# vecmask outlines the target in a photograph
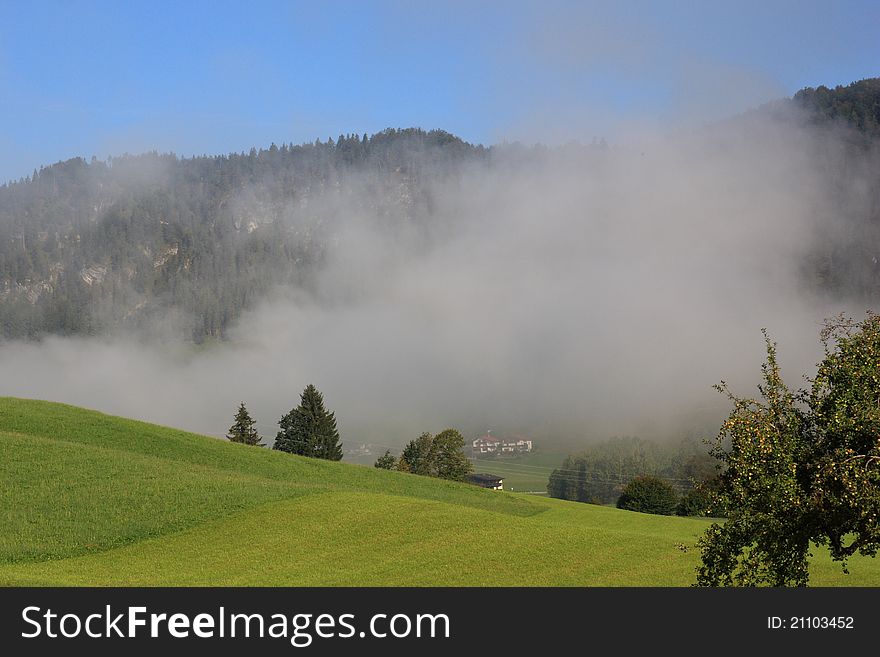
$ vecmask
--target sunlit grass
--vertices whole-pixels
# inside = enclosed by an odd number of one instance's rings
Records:
[[[692,583],[699,556],[694,544],[709,521],[638,514],[609,508],[499,492],[374,468],[295,457],[57,404],[3,398],[0,409],[0,585],[606,585],[685,586]],[[853,559],[848,577],[819,550],[812,569],[812,583],[824,585],[880,585],[880,568],[876,559]]]

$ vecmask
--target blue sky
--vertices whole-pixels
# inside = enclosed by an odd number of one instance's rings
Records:
[[[434,1],[270,2],[177,1],[63,2],[0,0],[0,181],[27,175],[36,167],[74,156],[97,157],[155,149],[184,155],[238,151],[275,142],[302,142],[352,132],[374,132],[389,126],[443,128],[474,142],[492,143],[505,139],[548,142],[616,135],[634,125],[667,126],[722,117],[808,86],[844,84],[880,74],[880,2],[779,1],[531,2]]]

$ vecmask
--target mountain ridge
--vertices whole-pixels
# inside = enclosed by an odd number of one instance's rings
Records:
[[[225,155],[184,158],[156,152],[91,161],[75,158],[39,169],[28,179],[0,186],[0,339],[37,339],[45,335],[95,335],[154,327],[197,342],[227,339],[238,318],[279,288],[315,293],[319,272],[333,252],[341,220],[352,217],[388,241],[403,236],[403,246],[415,252],[432,247],[450,230],[449,217],[437,215],[438,184],[454,191],[474,166],[503,166],[510,161],[526,167],[547,152],[546,147],[509,144],[488,147],[470,144],[445,130],[389,129],[371,136],[351,134],[300,145],[286,144]],[[880,202],[853,228],[850,243],[820,252],[805,267],[820,286],[834,293],[854,293],[870,304],[880,299],[880,269],[871,265],[876,226],[880,221]],[[861,138],[860,148],[876,143],[880,118],[880,77],[845,86],[805,88],[783,103],[800,109],[814,125],[846,122]],[[605,142],[561,147],[588,161],[603,157]]]

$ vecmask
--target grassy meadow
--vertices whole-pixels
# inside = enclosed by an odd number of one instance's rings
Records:
[[[54,403],[0,397],[0,585],[447,585],[686,586],[692,583],[699,556],[694,547],[708,520],[653,516],[535,496],[485,490],[466,485],[356,465],[315,460],[242,445]],[[880,561],[854,558],[847,576],[819,550],[812,566],[812,585],[880,585]]]
[[[485,472],[504,477],[504,490],[517,492],[546,493],[549,477],[554,469],[560,467],[567,455],[566,453],[546,452],[539,451],[514,457],[496,457],[478,456],[471,459],[476,472]]]

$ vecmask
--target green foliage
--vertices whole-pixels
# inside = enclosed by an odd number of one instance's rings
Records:
[[[409,442],[402,451],[398,464],[398,468],[400,471],[427,476],[432,476],[435,458],[433,436],[428,432],[424,432],[416,439]]]
[[[376,460],[374,467],[379,469],[392,470],[396,468],[397,463],[397,459],[392,455],[390,450],[386,450],[386,452]]]
[[[675,511],[676,515],[683,516],[701,516],[719,515],[719,512],[714,504],[714,493],[712,487],[702,482],[686,492],[679,501]]]
[[[718,502],[717,492],[720,485],[720,461],[710,453],[701,452],[693,455],[684,462],[681,470],[682,474],[690,483],[692,487],[684,492],[676,509],[676,514],[682,516],[714,516],[721,517],[726,515],[726,511]]]
[[[579,453],[568,456],[560,466],[551,473],[547,487],[550,497],[597,504],[614,504],[621,495],[624,485],[635,477],[643,475],[652,475],[668,480],[677,488],[686,489],[705,476],[706,471],[715,472],[716,460],[706,454],[705,447],[696,441],[687,439],[675,444],[644,440],[634,437],[615,438],[593,445]]]
[[[280,430],[277,434],[273,449],[299,455],[337,461],[342,459],[342,451],[334,413],[328,412],[324,406],[323,395],[310,383],[302,392],[300,405],[292,410],[279,421]]]
[[[774,344],[767,339],[767,360],[763,367],[763,383],[759,388],[763,401],[735,398],[723,382],[718,388],[729,396],[735,407],[721,429],[714,452],[726,465],[721,484],[721,496],[728,510],[728,519],[723,525],[713,524],[701,542],[703,565],[699,570],[698,585],[746,585],[768,584],[773,586],[806,585],[810,532],[803,529],[809,493],[804,489],[800,464],[804,459],[809,441],[808,418],[798,406],[796,396],[785,385],[781,377]]]
[[[738,399],[723,386],[735,406],[722,428],[714,452],[728,466],[721,476],[719,499],[729,514],[725,524],[713,524],[701,541],[703,565],[699,568],[698,585],[738,585],[805,586],[809,579],[808,562],[811,544],[828,545],[831,557],[847,568],[847,558],[856,553],[874,557],[880,544],[880,431],[880,411],[877,406],[880,388],[880,320],[870,313],[862,323],[840,317],[828,321],[821,337],[826,351],[809,391],[790,392],[781,379],[774,345],[767,339],[767,360],[763,367],[762,400]]]
[[[461,433],[454,429],[447,429],[435,435],[433,443],[434,465],[432,475],[438,478],[457,481],[465,481],[467,477],[473,470],[473,465],[464,453],[465,440]]]
[[[809,466],[807,473],[813,512],[812,523],[818,533],[817,542],[827,539],[833,558],[843,561],[857,552],[870,556],[876,555],[880,542],[880,387],[880,316],[869,314],[863,322],[854,322],[841,316],[827,323],[822,335],[826,355],[819,366],[809,397],[813,433],[807,454]]]
[[[415,474],[457,481],[465,481],[474,468],[464,453],[465,442],[461,433],[454,429],[447,429],[434,436],[427,432],[405,445],[398,463],[398,470]]]
[[[880,78],[859,80],[847,86],[839,85],[832,90],[823,85],[816,88],[805,88],[795,94],[793,101],[798,105],[811,113],[816,120],[837,120],[848,123],[870,136],[880,135]]]
[[[618,508],[627,510],[660,515],[673,515],[676,509],[678,497],[674,489],[665,481],[657,477],[645,475],[635,478],[626,486],[617,502]]]
[[[258,433],[254,426],[256,422],[250,415],[246,408],[245,403],[241,402],[239,409],[235,416],[234,422],[230,428],[226,438],[230,441],[254,446],[264,446]]]

